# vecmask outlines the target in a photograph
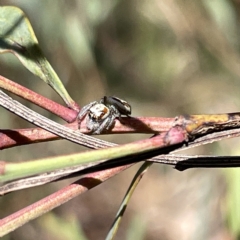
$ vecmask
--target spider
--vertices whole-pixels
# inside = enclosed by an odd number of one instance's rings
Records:
[[[126,101],[121,99],[114,96],[104,96],[99,102],[95,101],[88,104],[82,108],[78,115],[79,127],[80,129],[81,120],[82,122],[83,118],[87,115],[87,127],[91,132],[95,134],[99,134],[106,129],[107,130],[113,125],[116,118],[122,119],[121,118],[121,116],[124,115],[128,116],[131,115],[131,107]]]

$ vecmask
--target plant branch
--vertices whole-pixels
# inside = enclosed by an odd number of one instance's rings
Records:
[[[13,231],[24,224],[59,206],[77,196],[100,184],[118,173],[124,170],[130,166],[122,166],[122,167],[89,174],[85,177],[54,193],[45,198],[18,211],[13,214],[6,217],[0,221],[0,237],[5,235],[10,232]]]
[[[94,187],[123,170],[131,165],[126,166],[121,166],[121,167],[93,173],[89,174],[85,177],[67,187],[66,187],[55,193],[15,213],[5,218],[0,221],[0,236],[3,236],[21,226],[27,222],[64,203],[75,197],[80,194]],[[171,144],[175,144],[183,140],[181,137],[182,132],[175,127],[168,132],[162,134],[162,141],[161,138],[158,144],[162,146],[171,146]],[[163,149],[164,153],[169,152],[169,149]],[[156,136],[155,139],[161,136]],[[180,134],[178,136],[178,130]]]
[[[130,162],[134,162],[132,157],[128,157],[130,158],[125,158],[124,162],[119,160],[119,159],[99,165],[103,161],[88,164],[84,164],[79,166],[61,169],[62,170],[56,170],[49,173],[22,179],[11,182],[4,185],[0,187],[0,195],[6,194],[6,193],[27,188],[33,187],[44,184],[54,181],[64,179],[80,176],[85,172],[86,173],[88,172],[106,169],[112,167],[116,167],[120,164],[129,164]],[[190,168],[199,167],[198,157],[201,162],[201,167],[210,167],[211,161],[213,160],[211,167],[215,168],[216,161],[218,161],[219,166],[228,167],[236,167],[238,163],[238,157],[224,157],[228,159],[228,162],[224,158],[212,156],[196,156],[196,158],[192,156],[179,155],[167,154],[168,155],[163,154],[147,160],[162,164],[170,165],[174,166],[178,170],[184,170]],[[234,129],[230,130],[226,130],[219,132],[209,134],[198,138],[188,142],[188,144],[181,147],[173,151],[173,153],[195,147],[202,145],[212,143],[224,139],[229,138],[236,137],[240,136],[240,129]],[[181,165],[181,161],[185,161],[184,164]],[[185,169],[182,169],[184,165]],[[188,162],[187,160],[192,160]]]
[[[12,81],[0,75],[0,88],[2,88],[6,90],[35,104],[42,108],[47,110],[60,117],[66,121],[68,122],[72,122],[76,119],[78,112],[76,111],[63,106],[47,98],[46,98],[39,94]],[[75,103],[75,107],[77,106]]]
[[[157,132],[164,132],[170,129],[174,122],[174,118],[162,118],[152,117],[144,118],[146,117],[130,118],[124,118],[123,116],[122,120],[128,120],[128,125],[125,125],[118,120],[116,120],[114,128],[102,134],[115,134],[138,133],[151,133],[153,134]],[[56,135],[41,128],[30,128],[26,129],[0,129],[0,150],[7,148],[23,145],[32,144],[38,142],[43,142],[56,140],[63,139]],[[77,122],[63,125],[70,129],[79,131],[84,134],[89,134],[89,131],[86,126],[85,121],[83,121],[81,125],[81,129],[79,130]]]
[[[0,105],[5,108],[24,119],[34,124],[35,125],[55,134],[63,138],[78,144],[91,148],[95,148],[102,147],[104,144],[106,147],[111,145],[108,142],[94,138],[95,137],[88,136],[79,132],[80,131],[75,131],[57,123],[35,112],[9,97],[8,95],[1,91],[0,92]]]
[[[18,179],[31,176],[38,174],[42,174],[47,172],[62,169],[68,167],[74,167],[79,165],[84,164],[90,163],[92,165],[96,162],[102,161],[103,160],[107,161],[110,159],[114,159],[118,158],[120,164],[127,157],[133,156],[128,160],[134,159],[134,162],[143,160],[147,157],[153,157],[162,153],[169,152],[169,148],[177,149],[176,144],[183,144],[186,140],[186,133],[179,127],[173,127],[167,132],[162,133],[151,138],[137,141],[131,143],[120,145],[115,146],[110,148],[104,148],[93,151],[86,151],[74,154],[47,158],[18,163],[12,162],[1,162],[2,167],[0,167],[0,183],[1,183]]]

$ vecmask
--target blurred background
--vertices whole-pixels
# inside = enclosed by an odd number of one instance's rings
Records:
[[[182,114],[207,114],[237,112],[240,108],[239,90],[240,84],[240,0],[234,0],[116,0],[85,0],[59,1],[35,0],[7,1],[1,0],[0,5],[12,5],[20,7],[28,16],[43,51],[69,92],[72,98],[82,106],[105,95],[115,95],[131,103],[134,116],[173,117]],[[240,239],[240,171],[236,169],[195,169],[179,172],[171,167],[154,164],[141,181],[130,202],[117,235],[115,239],[164,240]],[[105,238],[128,186],[140,164],[138,164],[101,185],[27,224],[2,239],[15,239],[49,239],[53,240],[70,239],[96,240]],[[74,144],[62,140],[59,141],[19,147],[2,151],[1,159],[8,161],[21,161],[78,152],[84,149]],[[55,101],[63,103],[56,93],[43,82],[26,70],[16,58],[9,54],[0,55],[0,74],[37,92]],[[0,219],[52,193],[74,181],[74,179],[12,193],[0,198]],[[232,139],[190,150],[184,154],[240,155],[239,139]],[[24,128],[33,126],[1,108],[1,128]],[[124,143],[150,137],[149,135],[121,135],[105,136],[101,138],[117,143]],[[52,119],[61,123],[60,119],[41,109],[23,100],[13,96],[27,106]]]

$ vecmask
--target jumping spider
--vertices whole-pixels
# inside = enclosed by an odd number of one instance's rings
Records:
[[[124,115],[128,116],[131,115],[131,107],[126,101],[121,99],[114,96],[104,96],[99,102],[95,101],[88,104],[82,108],[78,115],[79,129],[82,120],[87,114],[87,122],[86,120],[87,127],[92,133],[96,134],[100,134],[103,130],[107,130],[113,125],[116,118],[122,119],[121,118],[121,116]]]

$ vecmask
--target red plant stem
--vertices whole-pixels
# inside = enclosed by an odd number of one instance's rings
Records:
[[[47,110],[60,117],[66,121],[68,122],[72,122],[76,119],[78,112],[76,111],[63,106],[49,99],[44,97],[41,95],[10,80],[0,75],[0,87],[4,89],[17,95],[18,96],[30,101],[31,102]]]
[[[98,185],[113,176],[131,166],[131,164],[129,165],[102,171],[88,174],[83,178],[70,185],[43,199],[5,218],[0,221],[0,236],[3,236],[13,230],[33,219],[34,219],[60,205],[70,200],[80,194]],[[178,127],[172,127],[169,131],[147,140],[146,141],[155,145],[159,146],[159,148],[168,146],[180,143],[186,140],[187,134],[182,128]]]
[[[0,150],[16,146],[31,144],[38,142],[43,142],[57,140],[61,138],[43,129],[39,128],[29,128],[27,129],[0,129]],[[153,134],[154,133],[165,132],[169,130],[173,125],[175,118],[158,118],[152,117],[146,118],[141,117],[137,118],[123,118],[123,120],[128,119],[128,125],[122,125],[117,119],[115,125],[113,129],[107,132],[108,134],[121,133],[149,133]],[[87,134],[90,132],[87,129],[84,120],[81,125],[81,132]],[[73,123],[64,125],[72,129],[78,130],[78,122]]]
[[[126,165],[128,166],[123,166],[116,168],[111,169],[93,173],[89,174],[85,177],[56,192],[35,203],[24,208],[6,217],[0,221],[0,236],[3,236],[8,233],[12,231],[31,220],[36,218],[49,211],[59,206],[77,196],[98,185],[115,175],[122,171],[131,166],[132,165]],[[5,231],[3,230],[8,229]]]

